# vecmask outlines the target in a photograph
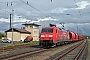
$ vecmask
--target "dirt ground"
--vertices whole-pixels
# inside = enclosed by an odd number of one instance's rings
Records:
[[[88,55],[86,59],[86,60],[90,60],[90,39],[88,39]]]

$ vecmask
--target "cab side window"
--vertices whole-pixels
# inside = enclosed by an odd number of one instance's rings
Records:
[[[57,34],[57,30],[56,28],[56,32]]]

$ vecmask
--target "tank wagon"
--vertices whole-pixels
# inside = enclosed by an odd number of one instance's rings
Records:
[[[33,40],[33,37],[31,36],[27,36],[24,40],[24,42],[29,42]]]

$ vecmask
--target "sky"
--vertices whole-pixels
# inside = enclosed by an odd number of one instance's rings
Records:
[[[70,30],[77,33],[77,29],[78,29],[78,33],[81,34],[86,35],[90,35],[90,27],[89,29],[90,25],[90,0],[51,0],[53,1],[49,0],[0,0],[0,32],[4,32],[10,28],[10,15],[11,13],[13,17],[12,18],[13,23],[12,23],[14,28],[20,28],[25,26],[21,25],[25,23],[25,22],[30,23],[35,23],[41,25],[40,28],[39,26],[40,31],[43,26],[48,26],[50,23],[55,24],[57,25],[55,26],[62,28],[62,25],[59,23],[64,23],[64,26],[65,30]]]

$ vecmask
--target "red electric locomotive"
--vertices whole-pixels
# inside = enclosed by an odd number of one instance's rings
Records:
[[[40,34],[40,45],[47,46],[60,45],[60,44],[65,42],[69,42],[69,36],[68,32],[66,32],[56,27],[56,25],[50,24],[50,26],[48,27],[43,27]]]

